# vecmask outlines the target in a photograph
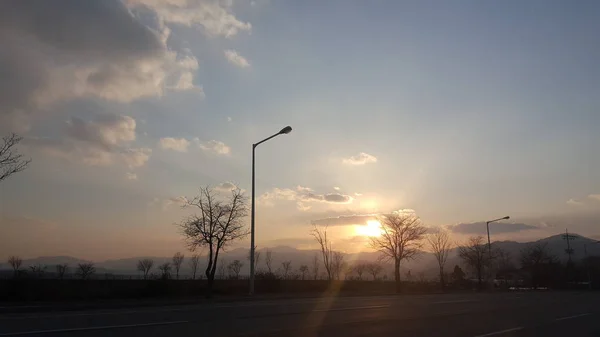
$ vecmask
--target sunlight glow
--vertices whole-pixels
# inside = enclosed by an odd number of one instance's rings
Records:
[[[372,237],[380,236],[381,234],[381,224],[379,221],[375,220],[368,220],[366,225],[356,226],[356,233],[359,235],[367,236]]]

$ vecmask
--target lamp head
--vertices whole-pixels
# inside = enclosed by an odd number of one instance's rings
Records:
[[[290,126],[286,126],[286,127],[282,129],[279,133],[280,134],[288,134],[292,131],[292,127]]]

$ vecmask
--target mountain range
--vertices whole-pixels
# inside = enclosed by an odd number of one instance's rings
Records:
[[[320,258],[320,250],[301,250],[286,246],[277,246],[277,247],[258,249],[260,255],[257,270],[266,270],[265,259],[267,249],[272,252],[272,268],[275,273],[284,261],[292,261],[292,270],[297,270],[299,266],[304,265],[311,266],[315,254]],[[567,244],[564,235],[557,235],[532,242],[499,241],[491,243],[493,248],[500,248],[509,253],[517,266],[521,250],[529,245],[540,243],[545,243],[549,252],[565,262],[568,257],[566,253]],[[96,274],[138,275],[139,273],[136,269],[137,263],[140,259],[149,258],[154,260],[154,271],[156,272],[157,266],[166,262],[171,262],[171,257],[154,257],[143,256],[131,258],[117,259],[95,262]],[[435,277],[437,273],[437,263],[432,253],[423,251],[416,259],[403,262],[402,267],[404,272],[410,270],[412,275],[423,272],[428,277]],[[570,246],[573,250],[572,259],[576,261],[584,258],[584,244],[587,249],[588,255],[600,255],[600,245],[598,241],[575,234],[569,234],[575,238],[570,239]],[[68,256],[43,256],[23,261],[23,268],[38,264],[48,266],[48,271],[53,271],[55,265],[65,263],[74,268],[78,263],[91,262]],[[240,260],[243,264],[241,274],[249,274],[248,249],[238,248],[223,253],[219,258],[220,264],[227,264],[235,260]],[[345,261],[351,265],[358,262],[374,262],[379,260],[379,252],[359,252],[361,253],[345,254]],[[446,267],[450,271],[454,265],[463,264],[458,257],[458,249],[454,248],[450,252]],[[191,274],[191,270],[188,264],[189,253],[182,266],[180,274],[186,276]],[[201,260],[198,274],[202,274],[205,262]],[[10,268],[7,263],[1,263],[0,268],[5,270]],[[320,271],[324,271],[322,265]]]

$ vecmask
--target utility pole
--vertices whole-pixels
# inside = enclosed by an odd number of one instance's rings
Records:
[[[567,253],[568,257],[568,263],[569,265],[572,263],[572,259],[571,257],[574,252],[574,251],[570,246],[570,241],[571,239],[575,239],[578,237],[574,235],[570,235],[568,232],[568,229],[566,229],[566,231],[564,235],[562,235],[562,237],[565,241],[566,240],[567,245],[567,249],[564,251]]]

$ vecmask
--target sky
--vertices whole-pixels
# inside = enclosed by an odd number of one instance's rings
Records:
[[[0,183],[0,255],[18,254],[24,257],[67,255],[96,260],[140,256],[167,256],[186,248],[175,224],[189,213],[180,207],[185,197],[193,197],[201,186],[210,185],[225,195],[234,185],[249,193],[251,184],[251,145],[290,125],[294,130],[258,146],[256,159],[257,241],[259,247],[286,245],[302,249],[317,247],[309,235],[312,224],[329,225],[336,249],[349,252],[368,249],[364,227],[373,215],[404,209],[413,210],[428,227],[446,227],[457,240],[485,233],[485,221],[509,215],[512,219],[491,225],[493,240],[527,241],[569,231],[600,239],[600,88],[599,2],[593,1],[432,1],[150,0],[60,1],[14,0],[0,3],[0,135],[16,132],[24,138],[18,149],[33,160],[28,169]],[[231,247],[250,246],[247,239]]]

